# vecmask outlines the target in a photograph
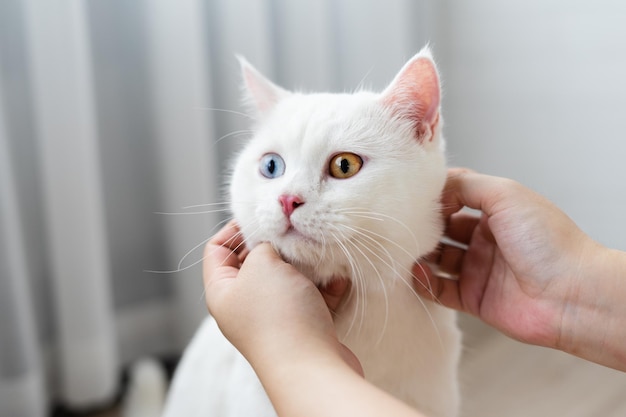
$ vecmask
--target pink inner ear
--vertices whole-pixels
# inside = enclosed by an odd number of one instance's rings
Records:
[[[437,71],[431,59],[422,56],[418,56],[407,63],[383,94],[383,103],[394,111],[398,116],[412,120],[415,124],[418,138],[422,140],[430,127],[431,135],[439,120],[440,90]]]
[[[263,113],[271,109],[278,100],[278,95],[267,82],[265,79],[261,78],[259,73],[249,67],[244,69],[244,80],[249,92],[255,103],[259,111]]]
[[[266,78],[242,57],[238,56],[241,67],[243,80],[247,94],[247,98],[254,106],[257,111],[262,115],[268,112],[284,97],[289,93]]]

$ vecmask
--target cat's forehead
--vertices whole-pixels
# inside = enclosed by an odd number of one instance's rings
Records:
[[[266,140],[276,143],[281,143],[287,146],[309,147],[314,148],[321,147],[325,148],[344,145],[353,138],[363,135],[356,131],[365,131],[372,128],[376,106],[376,95],[365,92],[354,94],[295,94],[279,103],[269,117],[263,123],[261,131]]]
[[[304,115],[305,114],[316,115],[320,117],[339,117],[346,116],[361,111],[371,105],[377,95],[372,93],[364,92],[360,92],[352,94],[326,93],[316,93],[308,94],[294,93],[276,105],[276,113],[285,115],[290,114]]]

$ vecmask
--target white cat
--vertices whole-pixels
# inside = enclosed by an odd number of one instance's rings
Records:
[[[439,200],[446,174],[441,127],[439,78],[429,50],[425,48],[406,64],[385,91],[379,94],[363,91],[352,94],[305,94],[290,92],[274,85],[242,59],[243,80],[258,120],[254,136],[237,159],[230,188],[231,209],[250,247],[269,240],[285,259],[319,285],[338,277],[349,277],[353,284],[349,297],[336,313],[335,322],[340,339],[358,356],[368,380],[430,416],[451,417],[458,415],[459,397],[457,370],[461,344],[455,313],[435,303],[420,299],[412,288],[411,267],[417,259],[434,249],[442,233]],[[213,319],[206,319],[185,353],[174,378],[164,414],[168,417],[268,417],[276,415],[251,367],[221,334]]]

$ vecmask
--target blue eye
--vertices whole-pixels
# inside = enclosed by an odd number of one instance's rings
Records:
[[[279,177],[283,175],[285,171],[285,163],[281,156],[275,153],[268,153],[261,158],[259,168],[261,174],[265,177],[271,179]]]

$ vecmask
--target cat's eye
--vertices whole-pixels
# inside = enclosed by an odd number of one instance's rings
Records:
[[[353,153],[343,152],[332,157],[329,166],[329,172],[331,176],[340,179],[348,178],[354,176],[361,168],[363,164],[362,158]]]
[[[265,177],[270,179],[279,177],[283,175],[285,171],[285,163],[281,156],[275,153],[268,153],[263,156],[260,161],[259,169],[261,174]]]

